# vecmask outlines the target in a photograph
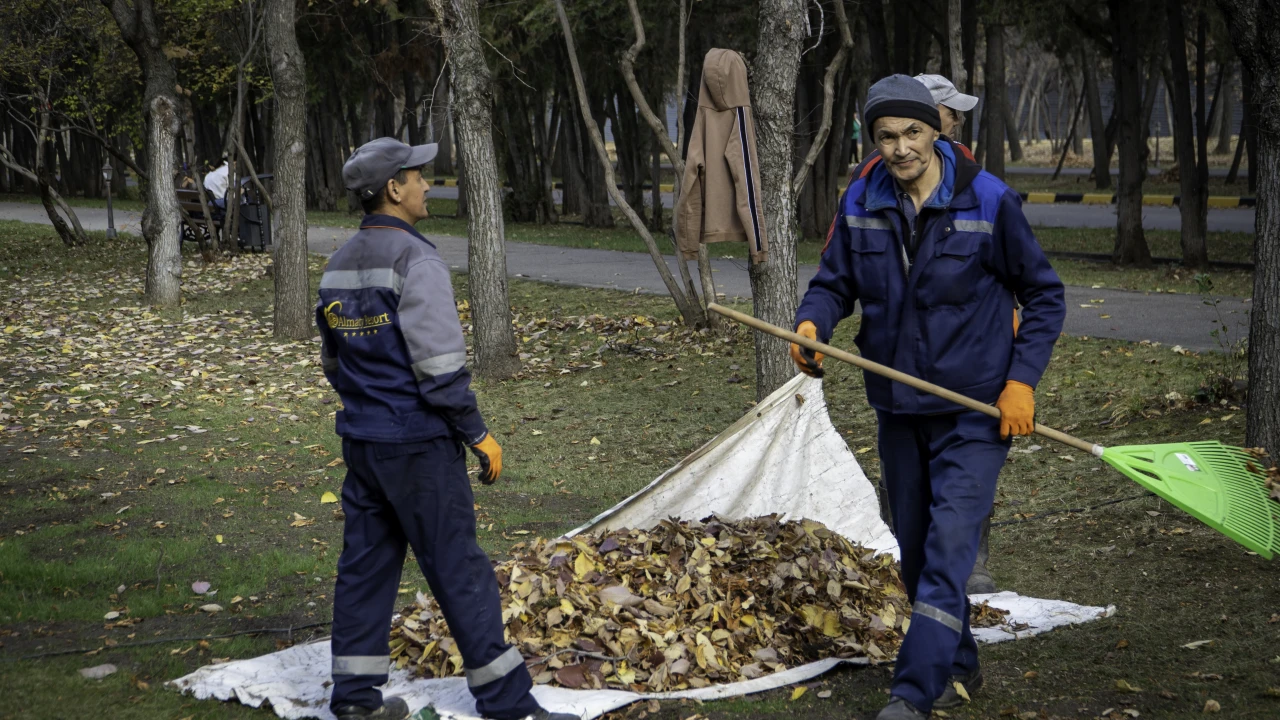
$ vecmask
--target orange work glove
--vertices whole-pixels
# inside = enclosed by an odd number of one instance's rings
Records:
[[[1029,386],[1016,380],[1008,380],[1005,387],[996,403],[996,407],[1001,411],[1000,426],[1001,439],[1005,439],[1012,435],[1029,435],[1033,433],[1035,422],[1034,416],[1035,412],[1034,390]]]
[[[481,466],[479,478],[482,483],[488,485],[492,484],[498,479],[502,470],[502,449],[491,434],[486,434],[482,440],[470,448],[477,457]]]
[[[822,366],[824,355],[803,347],[793,342],[790,347],[790,355],[800,371],[812,377],[821,378],[825,375]],[[817,341],[817,329],[813,322],[805,320],[795,330],[796,334]]]

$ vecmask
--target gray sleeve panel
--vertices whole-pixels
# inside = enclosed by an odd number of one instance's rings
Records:
[[[417,379],[421,380],[454,372],[464,367],[466,358],[465,342],[452,291],[450,270],[438,257],[428,257],[409,268],[401,291],[398,312],[399,323]]]

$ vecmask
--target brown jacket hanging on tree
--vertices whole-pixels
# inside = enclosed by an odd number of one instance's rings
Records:
[[[697,113],[687,151],[682,196],[677,207],[677,242],[685,258],[697,257],[699,243],[747,241],[752,262],[761,263],[767,258],[767,242],[761,194],[755,132],[745,62],[736,51],[712,48],[705,57]]]

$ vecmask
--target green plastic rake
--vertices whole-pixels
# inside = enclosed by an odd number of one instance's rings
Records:
[[[1280,552],[1280,505],[1269,498],[1262,464],[1243,449],[1213,441],[1125,446],[1105,448],[1037,423],[1034,432],[1100,458],[1137,483],[1250,550],[1268,559]],[[993,417],[1000,417],[999,409],[861,357],[783,329],[753,317],[713,303],[707,308],[719,314],[756,329]]]

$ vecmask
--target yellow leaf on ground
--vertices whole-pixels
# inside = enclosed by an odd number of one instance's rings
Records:
[[[215,539],[217,543],[222,544],[224,540],[223,535],[220,534],[215,536]]]
[[[791,700],[794,701],[798,699],[803,696],[806,692],[808,688],[804,686],[800,686],[793,689],[791,696]]]
[[[338,503],[338,498],[333,492],[327,491],[321,495],[320,504],[325,504]]]
[[[967,692],[962,683],[958,682],[953,682],[954,688],[959,696],[965,701],[970,701],[970,697]]]

